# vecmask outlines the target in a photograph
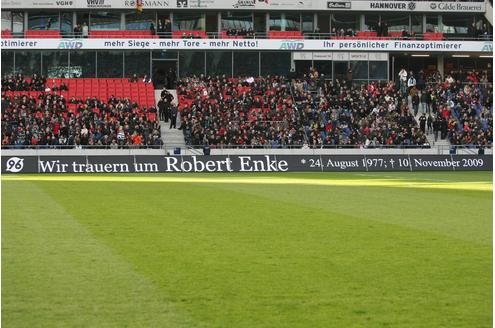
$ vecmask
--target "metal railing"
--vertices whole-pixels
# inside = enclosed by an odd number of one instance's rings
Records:
[[[134,39],[147,39],[151,38],[166,39],[201,39],[201,37],[195,36],[191,37],[187,35],[178,37],[170,32],[162,32],[154,34],[131,35],[123,36],[122,31],[107,31],[104,36],[98,35],[98,37],[89,35],[84,37],[80,34],[68,33],[61,33],[60,38],[77,39],[100,39],[111,38]],[[351,39],[360,40],[383,41],[391,40],[418,41],[424,40],[429,41],[442,41],[425,39],[423,34],[419,33],[408,37],[393,36],[379,37],[367,37],[363,38],[356,36],[340,36],[334,33],[324,33],[302,32],[302,39],[311,40],[325,40],[329,39],[346,40]],[[221,32],[207,32],[206,36],[211,39],[242,40],[269,39],[269,33],[263,32],[257,32],[252,36],[226,36]],[[444,33],[443,40],[456,41],[493,41],[493,35],[489,34],[476,37],[471,36],[451,35]],[[26,38],[25,33],[21,32],[17,33],[10,33],[11,37],[15,39],[20,38]],[[294,39],[294,35],[279,35],[276,39]],[[36,39],[53,39],[54,37],[50,35],[37,35]],[[3,35],[4,41],[10,38]]]
[[[480,147],[484,149],[492,149],[493,145],[484,146],[470,145],[437,145],[433,146],[427,145],[378,145],[374,146],[354,145],[299,145],[280,145],[276,146],[266,145],[208,145],[209,149],[234,150],[274,150],[278,149],[283,150],[302,149],[317,150],[332,149],[336,150],[343,149],[363,149],[386,150],[394,149],[401,150],[427,149],[456,150],[463,150],[478,151]],[[111,146],[111,145],[24,145],[2,145],[0,150],[46,150],[69,150],[73,149],[78,150],[172,150],[176,148],[198,150],[204,149],[205,145],[190,145],[167,143],[159,145],[144,145],[140,146],[128,145]]]

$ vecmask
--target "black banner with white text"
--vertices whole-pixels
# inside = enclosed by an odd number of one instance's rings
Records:
[[[486,155],[252,155],[176,156],[136,155],[126,156],[2,156],[2,173],[16,174],[25,173],[143,173],[236,172],[339,172],[356,171],[360,172],[379,171],[433,171],[492,170],[492,155]]]

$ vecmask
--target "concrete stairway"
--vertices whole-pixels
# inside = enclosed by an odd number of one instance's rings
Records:
[[[434,136],[434,134],[432,133],[427,134],[427,139],[430,145],[434,148],[438,149],[439,154],[440,153],[448,153],[449,150],[451,145],[450,141],[447,138],[442,140],[440,137],[440,131],[438,134],[438,139],[435,143]]]
[[[168,122],[160,121],[161,132],[161,136],[163,141],[165,145],[166,151],[173,155],[175,148],[181,148],[181,153],[184,153],[186,146],[184,138],[183,131],[178,129],[176,129],[180,127],[180,113],[178,113],[176,128],[175,128],[170,129],[170,121]],[[175,89],[167,89],[174,97],[173,103],[177,105],[177,93]],[[160,99],[160,95],[162,90],[155,90],[155,98],[157,103]]]
[[[434,137],[434,133],[433,132],[431,133],[427,133],[426,136],[429,143],[432,148],[437,148],[439,153],[443,151],[448,153],[448,151],[450,148],[451,144],[449,140],[447,139],[443,139],[443,141],[440,137],[440,131],[438,134],[438,139],[435,143]],[[420,103],[419,108],[418,115],[415,116],[415,119],[419,127],[419,119],[421,115],[422,111],[421,113],[422,108]],[[408,104],[411,114],[415,115],[414,114],[414,113],[410,96],[408,96]]]

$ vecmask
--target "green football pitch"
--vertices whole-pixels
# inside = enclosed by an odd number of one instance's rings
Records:
[[[2,324],[6,327],[363,327],[492,327],[492,172],[429,172],[425,173],[245,174],[58,176],[12,175],[2,177]]]

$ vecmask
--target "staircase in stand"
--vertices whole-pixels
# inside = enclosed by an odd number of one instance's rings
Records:
[[[174,151],[177,147],[181,149],[181,153],[183,154],[186,148],[183,131],[178,129],[180,126],[180,113],[178,113],[177,120],[176,128],[170,128],[170,122],[171,121],[167,122],[160,120],[161,136],[165,146],[167,152],[174,155]],[[174,97],[173,103],[177,105],[177,93],[175,89],[167,89]],[[160,99],[160,95],[162,90],[155,90],[155,97],[157,104]]]
[[[448,152],[448,149],[449,151],[451,145],[450,141],[446,138],[447,139],[441,139],[440,136],[440,131],[438,134],[438,139],[436,142],[434,139],[434,133],[428,133],[427,131],[426,135],[429,145],[430,143],[431,148],[436,148],[438,151],[438,153],[444,152]],[[414,116],[415,119],[419,127],[420,123],[419,118],[420,118],[422,111],[422,106],[420,103],[419,108],[418,115]],[[414,115],[414,111],[412,105],[411,97],[409,95],[408,97],[408,106],[412,115]]]

